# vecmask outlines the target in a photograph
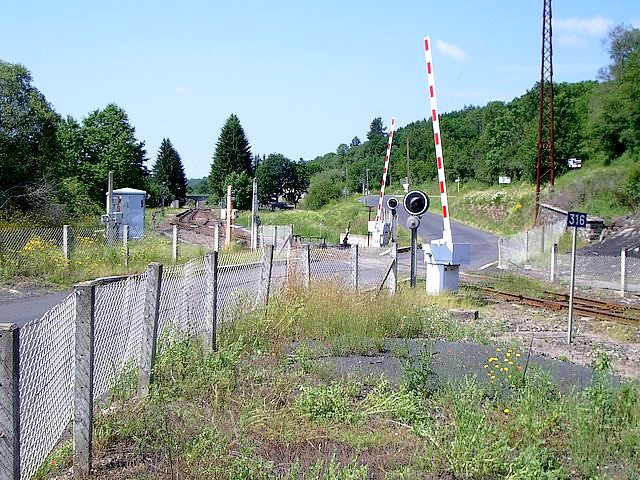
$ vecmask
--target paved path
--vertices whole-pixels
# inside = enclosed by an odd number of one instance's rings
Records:
[[[482,383],[488,382],[488,369],[483,365],[495,365],[487,359],[505,355],[505,351],[497,352],[495,346],[458,342],[435,341],[427,346],[426,351],[434,353],[432,366],[435,382],[458,382],[469,376]],[[424,339],[386,339],[385,346],[388,352],[372,356],[362,356],[356,355],[340,357],[327,357],[320,360],[321,364],[335,368],[336,373],[346,377],[359,376],[378,379],[382,377],[394,383],[402,380],[404,372],[402,364],[396,355],[399,350],[408,347],[408,352],[414,360],[414,367],[418,366],[416,362],[424,348]],[[593,371],[589,368],[574,364],[532,354],[528,366],[547,372],[563,391],[570,392],[574,389],[584,389],[590,385],[593,377]],[[521,351],[518,364],[523,367],[526,363],[526,351]],[[619,378],[613,377],[614,382],[619,382]]]
[[[11,299],[0,300],[0,322],[5,323],[15,323],[22,327],[27,322],[39,318],[46,312],[66,298],[71,293],[71,289],[65,291],[54,292],[31,296],[24,296]]]

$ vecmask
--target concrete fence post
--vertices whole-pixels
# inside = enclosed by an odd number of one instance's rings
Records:
[[[127,267],[129,266],[129,246],[128,242],[129,232],[129,225],[124,225],[123,230],[123,240],[124,262],[124,266]]]
[[[264,249],[262,266],[261,269],[261,277],[259,299],[265,306],[268,306],[270,292],[270,288],[273,264],[274,245],[266,245]]]
[[[173,225],[172,244],[172,259],[173,263],[176,263],[178,259],[178,229],[177,225]]]
[[[545,224],[541,225],[541,249],[540,253],[544,253],[545,249]]]
[[[310,246],[311,245],[307,244],[303,246],[303,252],[304,274],[304,287],[307,291],[310,287],[311,279],[311,265],[310,250]]]
[[[498,243],[498,269],[502,269],[506,267],[505,263],[504,254],[504,238],[499,238]]]
[[[288,255],[290,255],[293,247],[294,239],[293,235],[294,231],[294,226],[293,224],[289,224],[288,243]]]
[[[550,281],[554,284],[557,280],[557,262],[558,248],[558,244],[554,243],[552,246],[550,260]]]
[[[0,479],[15,480],[20,480],[20,428],[19,369],[19,328],[14,324],[0,323]]]
[[[529,230],[526,230],[525,233],[525,247],[524,245],[525,251],[525,262],[528,262],[529,258]]]
[[[351,274],[352,278],[352,287],[356,293],[358,289],[359,271],[359,253],[358,244],[351,245],[351,264],[352,270]]]
[[[62,238],[63,244],[62,246],[63,250],[63,255],[66,260],[70,259],[69,258],[69,243],[68,232],[69,226],[67,225],[63,225],[63,240]]]
[[[621,249],[621,285],[620,294],[623,298],[625,296],[628,286],[628,280],[627,257],[627,253],[625,249]]]
[[[219,236],[220,228],[219,223],[216,223],[214,227],[214,233],[213,248],[214,252],[218,252],[219,250]]]
[[[279,227],[275,226],[273,228],[273,246],[277,248],[278,244],[278,228]]]
[[[159,263],[150,263],[147,269],[146,287],[141,340],[140,361],[137,392],[139,398],[145,397],[149,392],[150,385],[153,380],[153,370],[155,362],[159,320],[159,310],[162,280],[163,265]]]
[[[207,291],[206,292],[206,323],[203,340],[204,346],[206,351],[217,351],[217,306],[218,284],[218,252],[207,253],[205,260],[205,270]]]
[[[392,264],[389,275],[388,282],[388,290],[390,296],[394,296],[396,292],[397,288],[397,276],[398,264],[397,260],[398,252],[398,247],[396,242],[392,242],[391,246],[390,255],[392,260]]]
[[[93,399],[94,355],[95,288],[95,284],[91,282],[83,282],[75,286],[76,313],[75,332],[75,368],[74,401],[73,438],[74,447],[73,458],[73,473],[74,479],[83,479],[88,477],[91,471],[92,459]]]

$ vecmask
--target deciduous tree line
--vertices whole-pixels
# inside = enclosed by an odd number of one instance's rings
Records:
[[[150,172],[146,165],[148,160],[144,141],[139,141],[125,111],[115,103],[91,112],[80,122],[70,116],[62,118],[36,87],[28,70],[22,65],[0,61],[0,212],[15,209],[38,212],[55,220],[64,217],[76,217],[100,212],[104,208],[108,171],[114,171],[114,186],[144,189],[149,193],[149,205],[158,205],[160,201],[180,200],[183,204],[187,194],[187,181],[181,157],[168,137],[163,139]],[[279,154],[252,157],[249,143],[237,116],[232,114],[222,128],[212,160],[210,177],[198,185],[200,192],[210,193],[216,201],[226,192],[226,185],[231,184],[235,187],[239,208],[250,208],[253,175],[259,176],[261,200],[265,205],[281,196],[296,204],[308,185],[305,165],[290,160]]]
[[[180,157],[168,138],[163,140],[150,173],[146,166],[147,156],[144,142],[136,139],[135,130],[124,110],[115,103],[91,112],[80,122],[70,116],[62,118],[34,85],[29,71],[22,65],[0,61],[0,208],[4,211],[15,209],[36,211],[55,218],[80,216],[100,212],[104,207],[108,172],[113,170],[115,187],[127,187],[143,189],[151,194],[150,203],[157,203],[160,197],[184,199],[186,192],[186,178]]]

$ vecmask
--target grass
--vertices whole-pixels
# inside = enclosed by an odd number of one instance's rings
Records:
[[[144,272],[150,262],[160,262],[168,265],[172,263],[172,247],[171,240],[153,233],[148,233],[143,241],[129,241],[129,254],[128,265],[125,265],[125,251],[122,245],[104,247],[104,241],[88,237],[76,239],[70,253],[70,259],[65,259],[60,248],[53,243],[38,237],[33,237],[11,257],[6,258],[0,262],[0,278],[7,280],[13,277],[26,277],[37,278],[58,286],[65,287],[81,281],[107,276]],[[206,246],[179,244],[179,259],[183,261],[202,256],[206,253]]]
[[[32,237],[23,245],[7,256],[0,257],[0,279],[5,281],[15,277],[28,277],[41,280],[60,287],[67,287],[81,281],[107,276],[144,272],[150,262],[158,262],[168,265],[172,263],[172,240],[154,232],[152,224],[153,211],[148,211],[145,219],[146,233],[144,240],[129,240],[128,245],[128,265],[125,265],[125,251],[121,241],[112,246],[105,246],[105,236],[99,224],[91,229],[84,228],[85,231],[94,230],[91,234],[73,236],[70,240],[69,259],[65,259],[61,248],[54,242],[38,236]],[[206,253],[206,247],[180,243],[177,257],[182,261],[202,256]]]
[[[263,225],[283,225],[294,224],[294,234],[310,237],[324,237],[328,243],[338,243],[340,235],[344,233],[350,224],[350,234],[367,235],[367,223],[369,219],[369,209],[353,196],[346,200],[333,203],[317,211],[300,209],[271,212],[265,211],[260,211],[260,218]],[[399,244],[408,245],[410,241],[410,235],[402,228],[398,228]],[[376,210],[374,206],[370,219],[375,220]]]
[[[218,353],[205,353],[196,340],[180,336],[162,340],[150,395],[142,400],[133,396],[133,383],[125,379],[95,420],[95,475],[108,478],[333,479],[403,478],[508,478],[512,479],[637,478],[640,473],[640,399],[637,385],[611,383],[605,356],[597,366],[593,384],[587,390],[565,394],[542,372],[530,370],[525,382],[507,379],[511,371],[501,373],[503,381],[482,382],[470,378],[460,383],[432,383],[427,339],[477,337],[482,333],[462,328],[449,319],[443,309],[452,305],[453,299],[440,300],[412,290],[400,291],[397,300],[373,301],[368,297],[325,289],[323,293],[287,292],[286,298],[224,330]],[[374,378],[342,377],[317,363],[335,339],[381,339],[388,336],[427,337],[421,361],[405,363],[403,376],[397,384]],[[68,455],[63,452],[56,457],[56,468],[39,478],[51,478],[70,466]],[[513,351],[498,351],[495,360],[480,360],[509,369]]]

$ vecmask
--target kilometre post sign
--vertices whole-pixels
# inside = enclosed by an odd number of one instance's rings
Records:
[[[572,227],[577,228],[585,228],[587,225],[587,213],[571,211],[567,213],[567,229]]]
[[[568,333],[567,340],[568,344],[572,344],[573,312],[573,301],[575,282],[576,256],[577,232],[577,228],[585,228],[587,225],[587,213],[571,211],[567,213],[567,228],[573,228],[572,241],[572,251],[571,274],[569,297]]]

